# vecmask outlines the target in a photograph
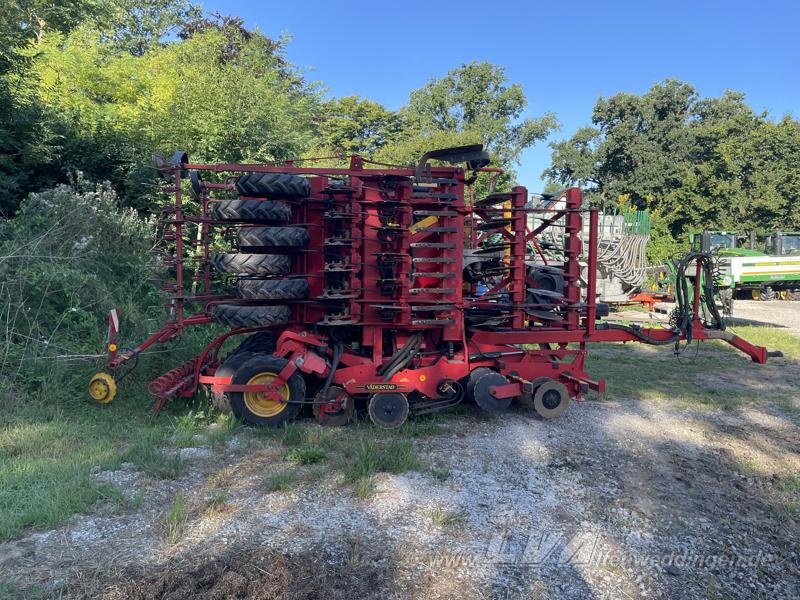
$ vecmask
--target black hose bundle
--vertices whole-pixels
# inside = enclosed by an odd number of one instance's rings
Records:
[[[341,357],[344,351],[344,346],[342,342],[336,342],[333,348],[330,370],[326,378],[320,393],[321,398],[326,398],[327,392],[332,382],[335,372],[338,367]]]
[[[418,351],[422,341],[422,333],[417,333],[409,337],[405,345],[392,356],[389,362],[378,371],[379,374],[383,375],[384,381],[388,381],[395,374],[405,367],[413,358]]]
[[[715,266],[713,256],[706,252],[691,252],[679,260],[676,271],[676,303],[675,316],[672,321],[673,329],[673,334],[669,339],[661,340],[647,335],[637,326],[606,323],[601,326],[605,329],[616,329],[628,332],[644,343],[655,345],[668,345],[674,343],[676,354],[680,354],[680,338],[684,335],[688,346],[693,337],[692,324],[694,319],[693,308],[693,295],[689,293],[689,284],[686,273],[687,267],[696,260],[701,264],[701,281],[694,284],[701,286],[701,304],[711,316],[711,322],[704,322],[704,326],[711,329],[725,330],[725,324],[714,302],[714,287],[716,279]]]
[[[706,327],[714,329],[725,330],[725,324],[714,301],[715,283],[715,262],[712,254],[707,252],[690,252],[678,262],[676,274],[676,293],[678,328],[690,334],[690,325],[693,318],[693,298],[689,293],[689,284],[686,274],[686,270],[690,263],[697,261],[700,265],[700,281],[695,281],[695,285],[701,288],[701,302],[711,317],[711,322],[703,323]]]

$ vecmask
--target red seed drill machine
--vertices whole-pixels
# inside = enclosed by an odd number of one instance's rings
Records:
[[[547,419],[557,416],[590,389],[603,392],[606,385],[583,370],[589,342],[634,342],[677,346],[681,341],[723,339],[761,364],[766,361],[767,351],[727,332],[713,302],[713,289],[686,283],[712,270],[710,255],[696,252],[681,260],[676,310],[668,327],[647,328],[604,322],[608,307],[596,301],[598,211],[583,205],[582,191],[568,188],[557,208],[532,212],[526,188],[518,187],[465,203],[465,190],[488,165],[487,153],[478,145],[428,152],[415,167],[379,165],[353,155],[347,168],[302,167],[292,162],[275,165],[239,164],[192,164],[182,151],[159,165],[170,198],[163,207],[163,259],[175,278],[163,288],[169,294],[170,318],[161,329],[132,349],[118,350],[119,315],[113,310],[109,318],[108,365],[113,374],[148,348],[180,335],[186,328],[218,323],[230,329],[210,342],[196,357],[168,371],[147,385],[157,411],[171,398],[192,396],[204,385],[217,406],[252,425],[276,425],[297,417],[306,405],[321,424],[347,424],[357,406],[365,407],[372,422],[384,428],[398,427],[412,414],[424,414],[469,400],[492,414],[505,410],[516,399]],[[564,262],[549,265],[537,238],[549,227],[562,228]],[[111,402],[116,390],[114,375],[100,372],[90,382],[90,396],[100,403]],[[232,250],[216,254],[211,249],[224,231],[234,241]],[[230,337],[239,342],[230,352],[221,349]],[[588,265],[586,281],[581,283],[581,261]],[[588,218],[588,239],[582,239],[583,219]]]

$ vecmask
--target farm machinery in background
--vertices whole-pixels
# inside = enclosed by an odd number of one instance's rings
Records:
[[[396,428],[409,416],[449,408],[466,400],[493,414],[505,410],[515,399],[547,419],[562,414],[572,399],[581,398],[589,389],[604,392],[605,383],[584,371],[589,343],[634,341],[678,347],[681,341],[723,339],[762,364],[768,352],[726,331],[712,299],[712,286],[677,287],[677,316],[668,327],[647,328],[603,321],[608,306],[597,301],[597,268],[604,254],[599,211],[584,208],[581,189],[567,189],[551,207],[530,208],[525,187],[493,193],[466,205],[465,190],[489,161],[480,145],[428,152],[415,167],[378,165],[353,155],[347,168],[303,167],[291,162],[275,165],[239,164],[193,164],[181,151],[159,167],[166,181],[162,245],[173,278],[163,286],[169,297],[170,317],[159,330],[131,349],[119,349],[120,314],[111,311],[107,344],[109,373],[98,373],[90,382],[90,395],[101,404],[114,399],[115,373],[150,347],[179,336],[186,328],[221,324],[227,331],[215,337],[193,358],[166,371],[147,385],[156,411],[173,398],[191,396],[205,386],[216,404],[250,425],[276,425],[298,416],[305,408],[322,424],[346,424],[360,406],[379,427]],[[688,271],[711,274],[711,255],[692,252],[678,265],[681,282]],[[549,258],[543,242],[557,244],[560,260]],[[232,248],[215,251],[220,239],[231,240]]]
[[[689,236],[692,247],[701,251],[713,253],[717,258],[717,283],[723,301],[736,298],[747,298],[759,300],[800,300],[800,233],[775,232],[766,238],[763,251],[756,249],[755,235],[751,234],[746,247],[741,243],[745,238],[734,232],[716,231],[703,231]]]
[[[644,303],[652,306],[659,299],[664,299],[667,295],[657,291],[644,289],[648,279],[659,270],[648,267],[646,253],[647,244],[650,238],[650,219],[648,211],[626,210],[599,213],[596,288],[598,301],[614,306],[635,303]],[[539,243],[551,261],[558,263],[563,261],[563,230],[554,226],[540,236]],[[538,210],[552,210],[563,206],[564,196],[557,194],[537,197],[529,206]],[[542,221],[537,211],[531,211],[528,216],[529,227],[533,229]],[[581,274],[581,284],[585,289],[588,279],[588,263],[583,256]],[[583,222],[583,239],[588,239],[589,223]]]

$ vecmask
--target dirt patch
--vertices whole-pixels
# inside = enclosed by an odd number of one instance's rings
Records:
[[[246,598],[254,600],[329,598],[382,598],[393,594],[390,568],[377,556],[368,562],[346,554],[332,554],[330,549],[298,554],[285,554],[262,548],[241,548],[228,550],[214,559],[201,561],[187,557],[179,557],[155,567],[128,571],[115,576],[115,581],[108,583],[108,573],[85,573],[62,591],[67,598],[101,598],[105,600],[215,600],[227,598]]]

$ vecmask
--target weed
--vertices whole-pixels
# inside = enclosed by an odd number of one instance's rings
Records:
[[[218,510],[224,506],[227,502],[227,494],[222,491],[215,491],[207,501],[206,504],[207,507],[213,510]]]
[[[451,477],[451,473],[449,469],[430,468],[429,472],[432,477],[438,481],[442,482],[445,481]]]
[[[287,452],[285,459],[289,461],[304,465],[316,464],[325,460],[326,456],[325,452],[320,447],[311,445],[305,445],[293,448]]]
[[[177,455],[169,456],[158,448],[146,443],[137,443],[128,450],[123,456],[123,461],[132,463],[140,470],[142,470],[160,479],[173,479],[179,476],[183,472],[185,464],[183,460]]]
[[[285,447],[290,448],[303,444],[305,437],[302,424],[291,422],[287,422],[278,430],[279,434],[279,438],[281,442]]]
[[[460,512],[448,510],[438,506],[426,512],[433,525],[441,527],[451,526],[465,522],[465,515]]]
[[[364,437],[351,446],[344,448],[342,454],[342,462],[340,466],[346,482],[352,483],[380,472],[401,473],[419,468],[420,464],[414,452],[412,444],[405,440],[380,440]]]
[[[182,535],[188,518],[185,497],[183,491],[179,491],[176,495],[174,500],[165,518],[165,539],[171,546],[178,542]]]
[[[177,447],[192,447],[198,445],[198,437],[208,424],[209,415],[206,411],[200,410],[191,410],[184,414],[180,415],[174,419],[174,442]]]
[[[442,417],[439,415],[430,415],[413,419],[406,422],[403,426],[396,430],[397,434],[416,438],[432,436],[441,433],[442,429]]]
[[[241,426],[232,414],[221,414],[206,428],[205,435],[209,443],[214,446],[220,445],[228,441],[233,433],[237,431]]]
[[[366,475],[358,478],[355,482],[355,492],[357,497],[363,500],[365,500],[371,497],[374,491],[374,480],[372,475]]]
[[[777,486],[781,491],[792,493],[800,493],[800,475],[796,474],[786,475],[779,478]]]
[[[267,492],[286,491],[291,490],[298,478],[298,474],[292,470],[285,470],[270,475],[264,482],[264,488]]]

